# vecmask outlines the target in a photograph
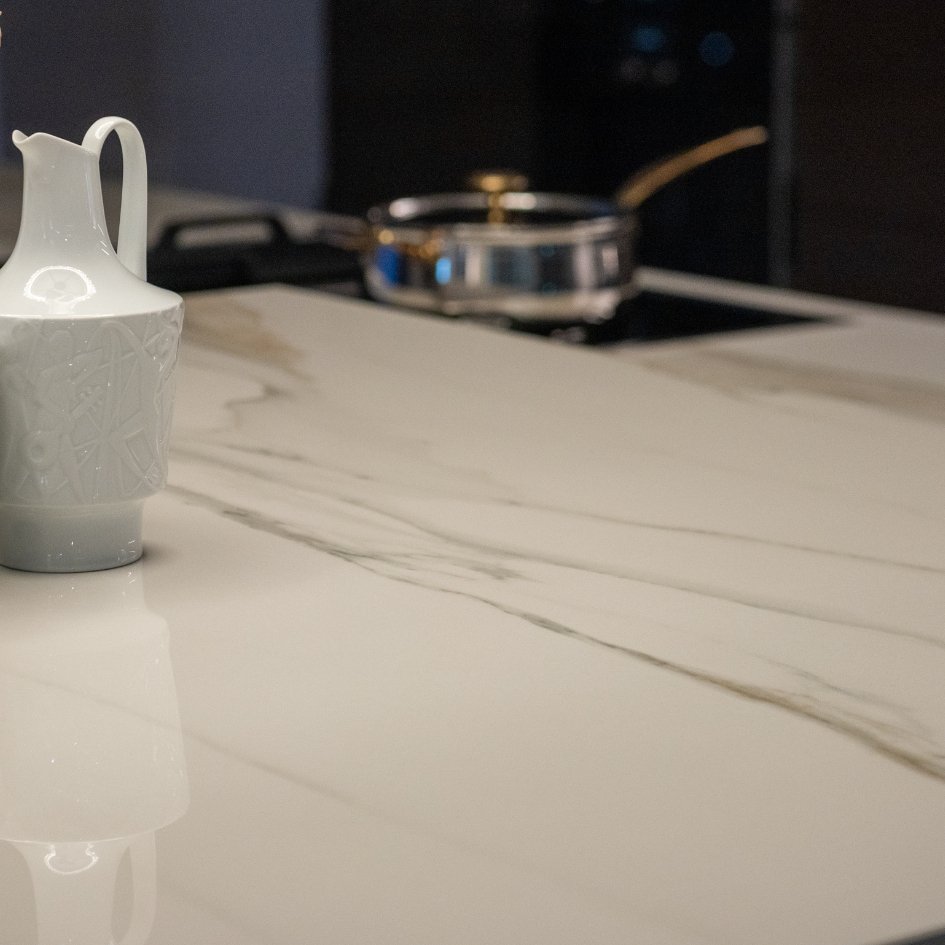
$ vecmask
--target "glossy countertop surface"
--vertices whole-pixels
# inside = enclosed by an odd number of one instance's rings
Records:
[[[144,560],[130,568],[90,575],[40,576],[0,570],[0,942],[4,945],[313,945],[531,945],[873,945],[945,926],[945,320],[855,306],[836,308],[832,321],[668,344],[587,350],[276,286],[189,297],[167,490],[146,504]]]

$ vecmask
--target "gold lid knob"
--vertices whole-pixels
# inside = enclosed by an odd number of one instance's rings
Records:
[[[529,182],[528,177],[518,172],[510,170],[486,170],[473,173],[468,179],[469,188],[489,194],[528,190]]]
[[[502,199],[506,193],[528,190],[529,181],[526,175],[510,170],[487,170],[473,173],[468,179],[468,183],[471,188],[488,195],[488,202],[487,221],[496,225],[507,222],[507,210]]]

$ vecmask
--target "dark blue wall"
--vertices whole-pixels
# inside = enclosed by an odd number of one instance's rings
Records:
[[[119,114],[136,122],[146,139],[152,180],[221,192],[312,206],[320,204],[324,188],[327,129],[327,86],[323,0],[70,0],[11,0],[3,5],[3,42],[0,48],[0,118],[5,142],[15,126],[26,132],[45,131],[79,140],[90,122],[106,114]]]

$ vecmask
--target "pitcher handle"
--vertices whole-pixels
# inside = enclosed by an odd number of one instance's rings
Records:
[[[133,888],[133,905],[130,925],[120,945],[145,945],[152,931],[156,914],[156,899],[157,891],[155,836],[153,832],[137,836],[129,845]]]
[[[84,136],[82,146],[100,157],[105,140],[112,131],[117,132],[122,151],[123,176],[117,252],[119,259],[127,268],[141,279],[146,281],[147,227],[147,172],[146,155],[143,140],[136,126],[128,120],[113,115],[99,120],[92,125]]]

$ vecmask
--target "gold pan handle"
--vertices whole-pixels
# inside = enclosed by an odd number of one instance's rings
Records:
[[[702,165],[739,150],[765,143],[768,139],[768,131],[762,126],[753,126],[736,130],[665,159],[661,159],[634,173],[618,190],[614,198],[616,203],[624,209],[635,210],[653,194],[677,178]]]

